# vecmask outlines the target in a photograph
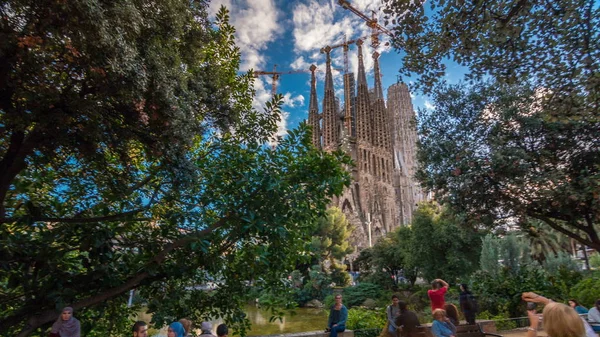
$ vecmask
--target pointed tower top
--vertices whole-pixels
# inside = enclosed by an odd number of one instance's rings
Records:
[[[310,98],[309,111],[319,112],[318,111],[318,105],[316,87],[316,80],[315,71],[317,68],[313,63],[309,68],[311,72],[311,81]]]
[[[374,63],[374,83],[375,83],[374,87],[375,99],[383,99],[383,91],[381,79],[380,67],[378,59],[380,55],[376,50],[372,55]]]
[[[362,46],[364,42],[364,41],[360,39],[355,43],[358,47],[358,59],[359,63],[358,68],[357,85],[359,86],[363,85],[367,87],[367,83],[364,65],[362,49]]]
[[[334,91],[333,79],[331,65],[331,58],[330,54],[331,48],[328,46],[324,48],[326,55],[326,68],[325,87],[325,91],[330,90]]]

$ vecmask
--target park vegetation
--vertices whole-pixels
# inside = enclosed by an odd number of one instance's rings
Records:
[[[153,325],[160,326],[185,316],[197,322],[218,315],[241,333],[249,325],[242,310],[251,285],[277,292],[285,288],[280,280],[304,259],[298,252],[307,250],[317,220],[324,215],[330,196],[341,193],[350,178],[343,168],[352,163],[341,153],[324,153],[311,146],[310,128],[303,124],[280,141],[276,149],[266,145],[276,130],[282,97],[277,95],[262,111],[253,110],[253,75],[237,73],[241,55],[233,39],[234,29],[228,22],[228,11],[222,7],[213,23],[208,19],[206,1],[133,1],[103,2],[92,0],[63,1],[13,0],[0,3],[0,336],[43,336],[65,305],[73,306],[85,336],[124,335],[130,331],[133,312],[143,307],[152,315]],[[129,290],[135,290],[137,306],[127,308]],[[210,283],[218,285],[213,292],[204,291],[201,286]]]

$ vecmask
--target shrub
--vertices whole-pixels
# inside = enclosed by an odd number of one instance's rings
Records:
[[[395,286],[394,282],[389,273],[383,272],[375,272],[371,273],[364,273],[358,278],[361,283],[377,284],[381,289],[391,289]]]
[[[347,307],[351,307],[358,306],[362,305],[364,301],[368,298],[373,299],[378,299],[382,297],[383,293],[381,289],[378,285],[370,283],[361,283],[357,286],[344,289],[344,302]]]
[[[385,325],[386,321],[385,309],[375,310],[360,308],[353,308],[349,309],[348,318],[346,328],[351,330],[372,329],[381,329]]]
[[[600,299],[600,278],[596,277],[590,277],[582,280],[578,283],[572,288],[570,293],[571,297],[575,298],[583,305],[589,308],[593,306],[596,300]]]

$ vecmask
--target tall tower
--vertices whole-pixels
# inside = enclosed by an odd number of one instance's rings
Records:
[[[356,114],[357,140],[370,143],[372,140],[372,131],[373,125],[372,120],[372,116],[370,112],[369,91],[365,72],[362,49],[363,41],[360,40],[355,43],[358,47],[358,75],[356,103]]]
[[[383,93],[379,63],[379,53],[375,51],[372,55],[374,63],[374,85],[372,106],[374,127],[373,132],[373,146],[375,147],[376,158],[374,167],[375,175],[379,180],[391,183],[392,179],[392,161],[391,130],[390,122],[383,97]]]
[[[321,149],[321,141],[320,118],[318,108],[318,104],[316,88],[316,80],[315,71],[317,68],[314,64],[310,66],[311,76],[311,88],[310,93],[309,116],[309,124],[312,128],[312,143],[316,148]]]
[[[405,83],[398,83],[388,87],[388,116],[392,121],[393,131],[392,135],[394,168],[394,185],[401,207],[401,220],[402,224],[409,224],[412,220],[412,215],[417,203],[424,200],[425,196],[415,180],[414,176],[416,168],[416,144],[417,138],[415,116],[408,87]]]
[[[338,129],[339,119],[336,102],[331,67],[330,47],[325,47],[326,59],[326,65],[325,88],[323,103],[323,149],[326,151],[333,151],[337,149],[338,145]]]
[[[354,75],[353,73],[345,73],[344,76],[344,127],[346,130],[346,134],[355,137],[356,136],[355,125],[355,94],[354,90],[355,86]]]

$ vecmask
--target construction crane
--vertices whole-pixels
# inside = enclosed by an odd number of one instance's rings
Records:
[[[347,40],[346,35],[344,35],[344,42],[331,46],[327,46],[323,48],[320,49],[320,53],[327,53],[334,49],[341,47],[343,47],[343,58],[344,66],[343,70],[346,75],[349,71],[348,51],[350,45],[355,43],[359,40],[361,40],[367,38],[368,36],[350,40]]]
[[[272,79],[271,93],[273,97],[277,92],[277,88],[280,75],[287,74],[309,73],[312,71],[308,69],[293,70],[285,71],[277,71],[277,64],[275,64],[272,71],[263,71],[259,70],[253,72],[254,77],[256,78],[261,75],[270,75]],[[333,70],[341,71],[343,69],[335,68]],[[315,70],[318,72],[321,70]]]
[[[301,70],[281,71],[277,71],[277,64],[275,64],[272,71],[254,71],[253,73],[255,78],[261,75],[271,75],[272,80],[271,91],[272,96],[276,95],[278,82],[280,75],[287,74],[304,73],[311,72],[308,70]]]
[[[366,21],[367,25],[371,28],[371,46],[376,49],[379,45],[379,34],[383,33],[389,36],[389,37],[393,37],[393,33],[384,27],[378,24],[374,10],[370,19],[367,15],[366,15],[354,7],[346,0],[338,0],[338,4],[345,9],[349,10],[361,18]]]

